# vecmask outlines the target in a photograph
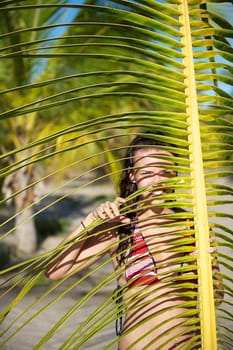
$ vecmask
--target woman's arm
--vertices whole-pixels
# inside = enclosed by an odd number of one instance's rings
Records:
[[[129,219],[121,215],[120,214],[118,206],[126,201],[122,198],[116,198],[114,202],[106,202],[100,205],[83,220],[81,224],[64,239],[60,246],[62,246],[67,243],[56,260],[50,265],[45,274],[49,278],[53,280],[59,280],[71,273],[82,270],[90,266],[112,248],[114,244],[118,245],[117,235],[117,231],[112,227],[116,226],[117,222],[127,223]],[[97,219],[102,219],[106,221],[89,232],[84,229],[94,223]],[[79,235],[83,230],[83,236]]]
[[[219,266],[218,259],[215,253],[217,252],[216,241],[214,236],[212,235],[211,234],[210,241],[210,253],[213,254],[212,259],[212,268],[213,284],[214,292],[215,306],[217,307],[222,303],[224,296],[224,290],[223,281],[220,270]]]
[[[214,290],[215,306],[218,307],[222,302],[224,298],[224,290],[223,281],[219,267],[218,261],[217,258],[214,258],[212,262],[213,283]]]
[[[84,267],[85,263],[85,256],[82,257],[82,259],[79,259],[82,249],[87,245],[87,241],[93,240],[93,237],[88,238],[88,233],[81,224],[73,230],[61,243],[59,246],[64,247],[59,256],[55,261],[51,264],[46,272],[47,277],[53,280],[57,280],[61,279],[70,273],[77,269],[80,264]],[[86,226],[90,225],[93,221],[90,213],[83,221],[83,225]],[[81,236],[80,234],[83,230],[83,235]],[[88,254],[91,252],[85,252]]]

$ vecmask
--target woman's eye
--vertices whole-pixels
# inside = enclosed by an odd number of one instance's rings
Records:
[[[164,170],[160,172],[160,175],[166,177],[174,177],[175,176],[175,172],[171,170]]]
[[[140,173],[143,175],[152,175],[152,172],[150,171],[144,171]]]
[[[168,178],[176,176],[176,173],[174,171],[170,170],[165,170],[165,169],[158,172],[156,172],[149,170],[141,170],[140,173],[141,176],[148,176],[146,177],[158,175],[162,177],[166,177]]]

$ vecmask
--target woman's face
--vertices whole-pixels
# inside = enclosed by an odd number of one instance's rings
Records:
[[[167,151],[155,148],[144,148],[136,150],[133,158],[134,162],[134,168],[130,174],[130,178],[136,185],[138,190],[146,188],[141,197],[149,200],[155,204],[162,201],[157,199],[158,196],[170,192],[165,186],[160,183],[162,181],[170,178],[176,176],[176,171],[169,169],[169,165],[174,166],[174,163],[168,160],[162,158],[161,156],[172,156],[172,154]]]

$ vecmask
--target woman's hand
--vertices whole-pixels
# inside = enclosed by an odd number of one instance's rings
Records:
[[[217,250],[215,243],[215,239],[214,237],[210,237],[209,239],[210,247],[208,251],[208,253],[212,254],[216,252]],[[198,251],[197,249],[195,250],[189,254],[192,256],[196,256],[198,255]],[[211,256],[212,260],[214,259],[213,255],[212,258]],[[212,246],[210,245],[213,244]]]
[[[126,223],[124,224],[130,223],[130,219],[120,213],[119,206],[125,204],[126,202],[125,198],[117,197],[114,201],[110,202],[111,201],[107,201],[98,206],[91,214],[94,220],[95,219],[100,218],[104,220],[109,219],[113,222]]]

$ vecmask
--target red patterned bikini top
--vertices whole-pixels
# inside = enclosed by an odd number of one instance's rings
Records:
[[[157,274],[156,263],[150,251],[149,250],[142,233],[140,232],[135,232],[133,236],[132,243],[132,247],[129,254],[126,265],[126,272],[125,270],[126,281],[128,282],[128,286],[143,285],[148,285],[153,284],[159,281],[158,275]]]

